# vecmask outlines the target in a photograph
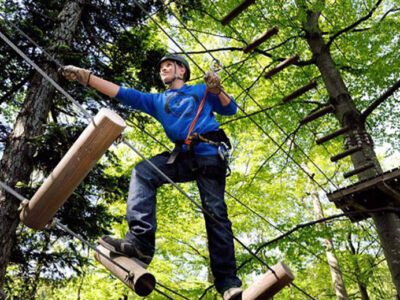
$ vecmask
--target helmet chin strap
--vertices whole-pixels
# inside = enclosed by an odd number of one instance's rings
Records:
[[[174,76],[172,80],[168,81],[163,80],[164,84],[171,85],[175,80],[180,79],[184,81],[184,79],[178,76],[177,71],[177,64],[175,60],[174,63]]]

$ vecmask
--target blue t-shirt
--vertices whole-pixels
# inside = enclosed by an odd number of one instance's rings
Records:
[[[142,111],[156,118],[162,125],[169,139],[173,142],[186,139],[191,124],[197,112],[204,95],[206,88],[206,84],[186,85],[179,89],[170,89],[162,93],[152,94],[154,93],[143,93],[134,89],[121,87],[116,97],[121,102],[134,108]],[[214,112],[223,115],[235,115],[237,108],[232,97],[229,105],[223,107],[217,95],[208,93],[206,98],[205,103],[192,132],[200,134],[210,131],[215,131],[219,129],[219,125],[214,116]],[[218,153],[216,147],[205,143],[201,143],[195,147],[195,153],[201,155],[210,155]]]

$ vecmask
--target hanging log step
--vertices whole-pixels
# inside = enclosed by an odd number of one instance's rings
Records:
[[[320,145],[330,140],[334,139],[334,138],[343,134],[349,130],[349,127],[347,126],[344,127],[328,135],[317,140],[316,141],[317,145]]]
[[[243,49],[244,53],[248,53],[252,51],[258,47],[261,44],[271,37],[279,32],[278,28],[277,27],[273,27],[258,38],[255,40],[253,42]]]
[[[285,68],[295,63],[299,60],[300,57],[297,55],[295,55],[283,61],[279,64],[273,69],[265,73],[264,77],[265,79],[269,79],[269,78],[283,70]]]
[[[318,118],[327,114],[335,111],[335,109],[333,105],[329,105],[311,114],[302,120],[300,122],[301,125],[303,125],[312,121]]]
[[[367,170],[373,167],[374,167],[374,163],[370,162],[363,165],[358,168],[343,174],[344,178],[348,178],[355,175]]]
[[[281,262],[271,268],[274,272],[269,271],[265,274],[260,277],[255,283],[250,286],[243,292],[241,300],[248,300],[271,299],[275,295],[281,290],[288,285],[294,280],[294,276],[288,266]]]
[[[292,100],[297,98],[304,94],[310,90],[317,87],[317,82],[316,80],[312,80],[310,83],[300,88],[284,98],[283,97],[283,102],[286,103],[287,103]]]
[[[347,150],[346,151],[339,154],[335,156],[331,157],[331,161],[334,162],[335,162],[350,155],[354,153],[362,150],[362,146],[360,145],[358,146],[352,147]]]
[[[252,4],[256,1],[254,0],[244,0],[240,5],[235,8],[227,15],[223,18],[221,22],[224,26],[228,24],[230,22],[242,12]]]
[[[82,181],[113,142],[121,133],[126,125],[123,119],[113,111],[103,108],[98,113],[82,133],[48,177],[29,202],[22,210],[20,214],[20,218],[26,226],[39,230],[44,228],[50,221],[59,209]]]
[[[146,296],[150,294],[154,289],[156,282],[156,280],[154,276],[141,266],[140,262],[133,258],[129,258],[124,256],[120,256],[110,252],[110,251],[101,245],[97,246],[97,250],[106,256],[105,257],[97,252],[95,252],[95,256],[96,260],[109,270],[113,274],[132,290],[139,296]],[[114,260],[117,264],[113,263]],[[124,269],[120,268],[121,265]],[[105,258],[108,257],[109,259]],[[128,274],[127,269],[129,272]]]

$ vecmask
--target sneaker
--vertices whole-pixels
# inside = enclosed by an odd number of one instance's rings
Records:
[[[121,239],[113,238],[109,236],[103,236],[99,241],[101,245],[113,253],[131,258],[135,258],[144,264],[143,267],[147,268],[151,261],[153,257],[142,254],[144,253],[138,249],[134,244],[128,241]]]
[[[243,292],[242,288],[238,287],[232,287],[228,289],[223,293],[223,300],[241,300],[242,298],[242,292]]]

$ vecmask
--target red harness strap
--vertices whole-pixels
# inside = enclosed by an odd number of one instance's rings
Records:
[[[208,93],[208,88],[206,88],[204,96],[201,102],[195,117],[192,122],[189,129],[187,137],[184,141],[184,142],[188,147],[190,150],[191,141],[192,143],[191,134],[194,128],[198,118],[204,106],[206,97]]]

